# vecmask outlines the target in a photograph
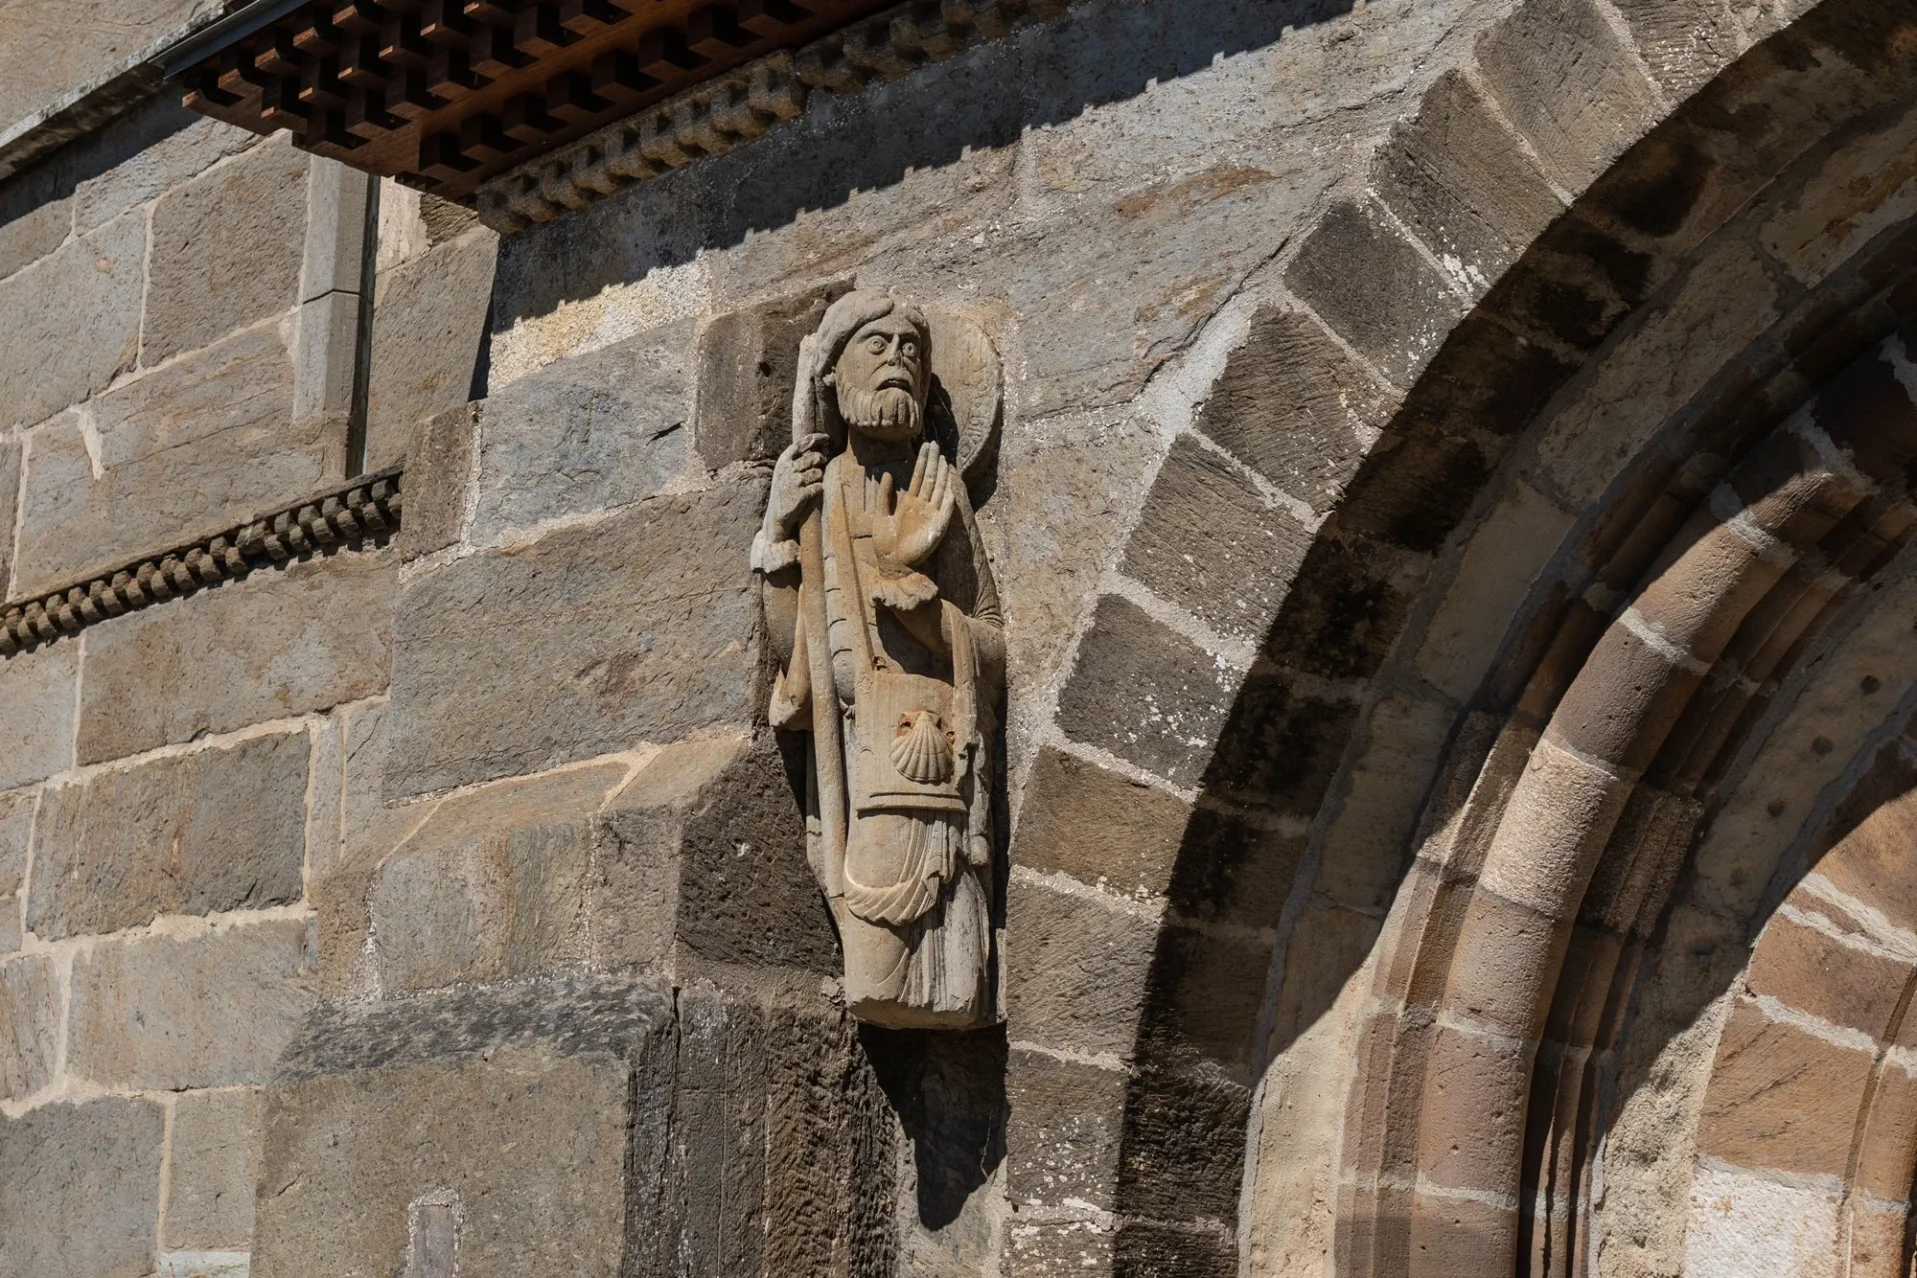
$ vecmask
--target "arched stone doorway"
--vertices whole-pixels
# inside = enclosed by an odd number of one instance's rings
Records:
[[[1040,751],[1023,795],[1009,954],[1042,955],[1066,913],[1035,894],[1072,892],[1061,814],[1098,811],[1119,853],[1176,840],[1132,943],[1136,996],[1012,972],[1014,1019],[1066,995],[1108,1001],[1134,1028],[1106,1097],[1119,1129],[1107,1197],[1116,1272],[1159,1273],[1668,1272],[1669,1237],[1605,1248],[1627,1174],[1604,1179],[1607,1134],[1635,1084],[1738,970],[1690,971],[1697,1005],[1640,1016],[1641,993],[1669,961],[1671,904],[1696,880],[1696,861],[1832,643],[1863,629],[1907,533],[1903,318],[1909,314],[1905,104],[1912,85],[1905,10],[1828,3],[1773,27],[1739,58],[1648,67],[1658,87],[1642,110],[1570,102],[1519,117],[1510,88],[1516,67],[1547,65],[1564,6],[1527,5],[1482,40],[1475,70],[1442,79],[1377,160],[1366,196],[1332,209],[1261,296],[1218,322],[1225,354],[1159,473],[1118,571],[1146,588],[1106,593],[1058,696],[1059,749]],[[1280,584],[1230,565],[1181,584],[1167,568],[1239,484],[1267,499],[1269,532],[1225,551],[1284,565]],[[1014,1130],[1020,1094],[1076,1067],[1090,1092],[1111,1067],[1081,1043],[1013,1043]],[[1526,140],[1516,161],[1471,133],[1486,117]],[[1100,730],[1101,709],[1134,692],[1148,702],[1123,730]],[[1889,666],[1871,678],[1894,690],[1910,676]]]

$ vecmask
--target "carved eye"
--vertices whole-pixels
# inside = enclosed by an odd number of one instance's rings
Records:
[[[901,343],[901,350],[903,355],[909,358],[917,358],[918,348],[916,342],[907,340]]]
[[[868,338],[867,345],[869,352],[875,355],[883,354],[887,346],[887,340],[884,336],[876,334]]]

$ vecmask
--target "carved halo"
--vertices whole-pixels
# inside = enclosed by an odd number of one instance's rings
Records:
[[[969,488],[977,496],[994,460],[1002,419],[1002,372],[999,356],[985,332],[971,319],[951,312],[927,311],[933,380],[927,406],[927,426],[944,451],[958,466]]]

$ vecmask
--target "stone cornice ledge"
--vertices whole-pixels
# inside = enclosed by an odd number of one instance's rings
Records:
[[[121,569],[96,575],[72,585],[0,609],[0,656],[10,657],[109,619],[309,555],[387,543],[400,526],[402,469],[397,467],[334,486],[277,511],[159,553],[142,556]]]
[[[1076,0],[914,0],[851,25],[795,51],[775,53],[659,105],[612,124],[482,185],[477,192],[478,215],[491,228],[507,235],[585,207],[628,186],[654,178],[703,156],[724,154],[766,134],[778,123],[804,115],[812,90],[823,89],[848,97],[876,82],[896,80],[927,63],[946,60],[1014,29],[1063,14]]]

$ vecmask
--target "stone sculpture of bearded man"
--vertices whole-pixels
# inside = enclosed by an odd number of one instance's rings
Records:
[[[883,295],[856,291],[835,302],[802,347],[792,443],[776,463],[764,524],[752,550],[780,669],[771,700],[772,723],[811,732],[810,854],[835,916],[845,951],[845,1002],[858,1019],[894,1028],[970,1028],[994,1020],[991,907],[993,843],[990,792],[1005,648],[997,593],[963,478],[927,430],[927,400],[932,384],[930,330],[918,311]]]

